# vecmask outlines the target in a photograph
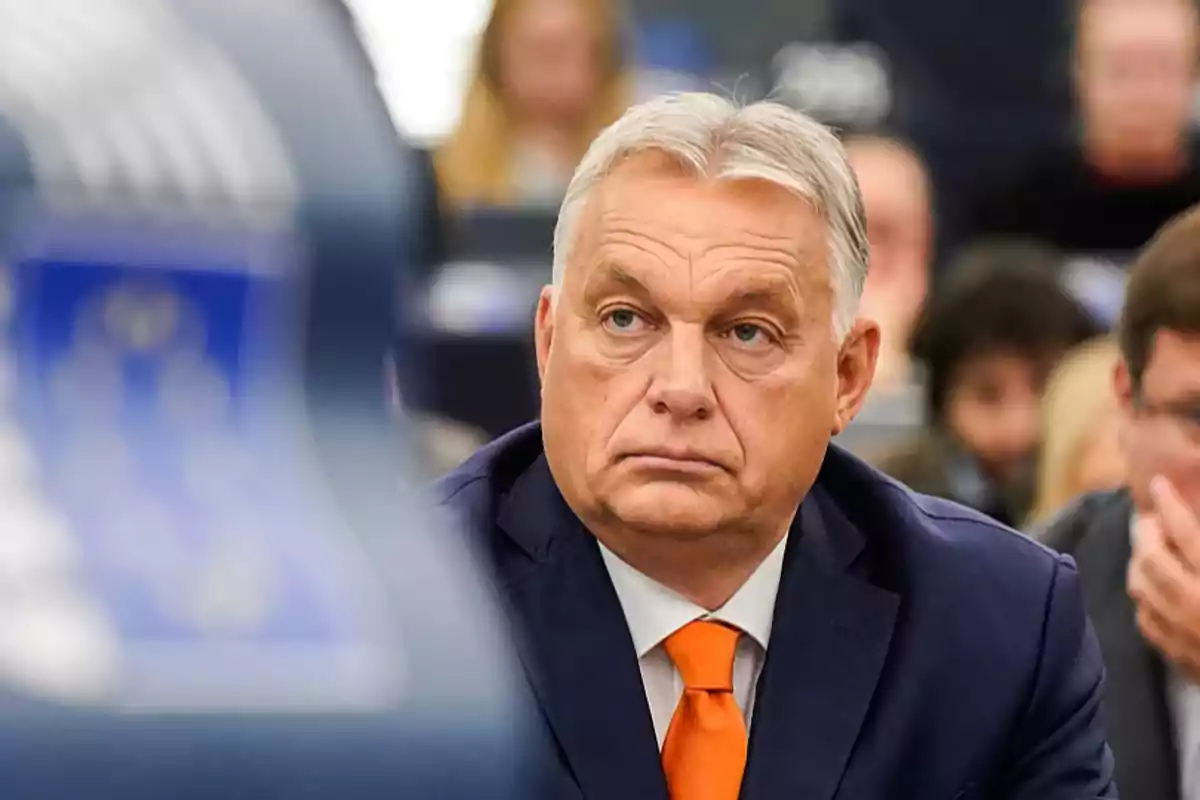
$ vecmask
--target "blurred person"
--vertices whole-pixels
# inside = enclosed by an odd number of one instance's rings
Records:
[[[497,0],[482,36],[474,76],[470,81],[458,126],[436,155],[436,166],[444,199],[453,207],[480,205],[525,205],[557,207],[577,162],[594,136],[625,109],[628,91],[620,44],[621,34],[616,5],[608,0]]]
[[[1113,372],[1119,358],[1119,351],[1113,339],[1105,338],[1081,346],[1066,356],[1053,372],[1047,385],[1042,408],[1042,432],[1034,507],[1029,519],[1035,525],[1046,521],[1076,497],[1091,492],[1114,489],[1122,486],[1124,477],[1124,459],[1120,449],[1118,406],[1112,388]]]
[[[1132,266],[1119,333],[1121,355],[1114,381],[1121,417],[1121,438],[1128,488],[1083,496],[1051,522],[1043,533],[1044,542],[1075,557],[1087,606],[1101,644],[1109,681],[1103,713],[1111,732],[1119,782],[1125,796],[1150,800],[1183,800],[1200,796],[1200,527],[1197,516],[1200,511],[1200,209],[1194,209],[1170,222]]]
[[[1145,244],[1162,224],[1200,199],[1200,166],[1196,139],[1190,131],[1197,78],[1197,9],[1193,0],[1082,0],[1077,20],[1073,75],[1079,120],[1078,138],[1068,146],[1037,155],[1015,181],[984,200],[973,232],[975,236],[1011,235],[1042,240],[1070,256],[1102,256],[1123,263]]]
[[[784,797],[1113,797],[1112,766],[1097,713],[1103,672],[1070,562],[954,503],[916,496],[828,442],[856,415],[869,389],[879,350],[879,325],[856,315],[868,253],[861,198],[843,150],[831,132],[798,112],[767,102],[740,108],[712,94],[683,94],[638,105],[597,139],[580,164],[559,214],[553,284],[543,290],[536,314],[536,352],[542,387],[542,419],[495,441],[442,482],[444,502],[464,518],[504,589],[514,633],[545,723],[546,797],[720,799]]]
[[[907,342],[928,289],[933,230],[930,181],[921,157],[911,147],[896,139],[875,135],[855,135],[846,138],[845,147],[863,196],[870,249],[870,268],[860,305],[860,314],[876,321],[881,327],[881,349],[875,378],[874,392],[912,380]]]
[[[961,502],[1012,526],[1024,520],[1032,500],[1032,463],[1039,439],[1041,400],[1047,377],[1065,351],[1098,333],[1084,309],[1063,290],[1054,273],[1057,255],[1033,244],[990,244],[964,255],[953,267],[944,287],[927,302],[915,327],[911,343],[912,353],[925,370],[927,425],[913,440],[879,461],[884,471],[920,492]]]

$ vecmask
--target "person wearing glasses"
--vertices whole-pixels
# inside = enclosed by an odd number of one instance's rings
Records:
[[[1114,371],[1128,488],[1084,496],[1046,525],[1043,541],[1076,558],[1087,607],[1099,639],[1108,674],[1105,714],[1122,794],[1145,800],[1186,800],[1200,797],[1200,205],[1171,221],[1137,258],[1130,274],[1119,330],[1120,359]]]

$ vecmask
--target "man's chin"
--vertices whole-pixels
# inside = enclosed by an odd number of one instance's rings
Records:
[[[623,524],[633,528],[678,536],[703,536],[729,523],[731,508],[735,503],[732,499],[696,486],[669,482],[655,482],[639,486],[624,488],[614,493],[606,504],[613,515]]]

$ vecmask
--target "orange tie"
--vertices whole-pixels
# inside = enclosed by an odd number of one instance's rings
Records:
[[[662,760],[671,800],[737,800],[746,762],[748,737],[743,715],[733,696],[733,671],[735,648],[741,632],[716,622],[696,621],[681,628],[665,640],[664,646],[683,679],[684,691],[670,723],[662,751]]]

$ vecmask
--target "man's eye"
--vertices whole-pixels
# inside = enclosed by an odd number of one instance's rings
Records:
[[[1179,415],[1186,424],[1195,429],[1200,430],[1200,407],[1191,406],[1187,406],[1179,409]]]
[[[603,320],[604,326],[613,331],[623,333],[637,332],[641,330],[645,323],[638,313],[628,308],[617,308],[605,314]]]
[[[983,404],[997,406],[1002,403],[1006,393],[1003,387],[990,383],[985,384],[972,387],[971,392],[977,402]]]
[[[730,328],[729,334],[738,344],[754,347],[765,345],[771,343],[771,337],[762,326],[751,323],[740,323]]]

